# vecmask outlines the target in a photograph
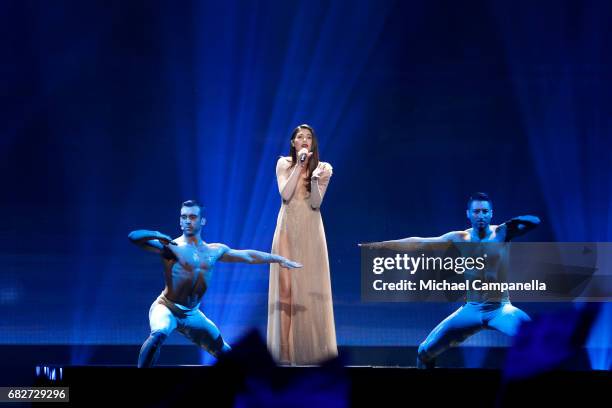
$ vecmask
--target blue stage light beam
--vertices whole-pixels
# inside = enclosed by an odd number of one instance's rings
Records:
[[[612,90],[612,79],[609,74],[612,64],[610,53],[602,39],[612,16],[612,5],[600,2],[598,7],[591,7],[587,4],[567,2],[552,8],[545,4],[516,6],[497,1],[493,9],[507,48],[507,57],[518,102],[529,141],[529,145],[547,204],[556,239],[563,242],[606,242],[612,239],[611,217],[612,187],[612,163],[609,159],[612,143],[609,132],[612,128],[607,102]],[[594,327],[588,340],[590,356],[593,368],[609,369],[612,331],[612,321],[609,317],[612,305],[606,302],[602,309],[601,316]],[[547,16],[547,30],[543,30],[539,16]]]

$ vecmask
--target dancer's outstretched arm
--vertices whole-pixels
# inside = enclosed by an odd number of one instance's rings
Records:
[[[453,231],[437,237],[410,237],[402,239],[358,244],[361,247],[376,249],[406,250],[416,250],[420,248],[425,244],[430,243],[437,243],[454,242],[461,239],[461,235],[465,235],[465,231]]]
[[[264,263],[268,264],[273,263],[279,263],[281,267],[292,269],[303,267],[300,263],[286,259],[286,258],[279,255],[264,252],[250,249],[242,250],[231,249],[225,245],[219,244],[224,252],[220,259],[221,261],[228,262],[239,262],[253,264],[260,264]]]
[[[128,238],[131,242],[143,249],[154,253],[163,254],[170,251],[167,246],[170,245],[177,245],[170,236],[164,234],[158,231],[142,230],[136,230],[129,233]]]
[[[500,232],[505,231],[505,241],[509,241],[515,238],[523,235],[537,227],[541,222],[538,216],[530,215],[523,215],[511,219],[498,226],[497,231]]]

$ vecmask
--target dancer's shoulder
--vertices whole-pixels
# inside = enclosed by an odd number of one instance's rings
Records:
[[[446,234],[445,234],[449,239],[449,241],[456,242],[469,242],[471,239],[471,229],[467,229],[469,230],[464,230],[452,231]]]
[[[209,249],[213,250],[214,251],[226,252],[231,249],[225,244],[221,243],[208,243],[207,245]]]

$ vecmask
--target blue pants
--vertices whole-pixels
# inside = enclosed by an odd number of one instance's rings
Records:
[[[170,301],[162,294],[153,303],[149,311],[149,318],[151,333],[162,333],[167,336],[176,329],[197,345],[205,349],[215,356],[222,351],[228,351],[229,347],[226,343],[216,344],[221,334],[217,326],[202,313],[197,306],[192,309],[187,309]]]
[[[162,294],[153,303],[149,311],[149,318],[151,333],[149,337],[144,343],[140,351],[138,367],[151,367],[157,359],[161,347],[166,339],[173,331],[177,330],[194,343],[206,350],[216,358],[222,353],[227,352],[232,349],[223,339],[217,326],[201,312],[198,306],[189,309],[170,301]]]
[[[509,302],[468,302],[461,307],[437,325],[420,345],[418,351],[418,360],[424,363],[432,362],[437,356],[451,347],[458,345],[472,335],[483,329],[493,329],[513,337],[517,333],[520,323],[531,320],[527,314]]]

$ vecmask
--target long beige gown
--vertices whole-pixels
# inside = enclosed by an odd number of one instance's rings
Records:
[[[320,202],[315,204],[317,208],[312,208],[311,194],[307,191],[304,180],[300,178],[291,199],[287,201],[283,200],[278,217],[271,252],[303,264],[302,268],[289,271],[291,278],[291,301],[290,305],[281,305],[279,294],[279,264],[270,264],[269,299],[269,307],[267,337],[268,346],[273,356],[277,361],[281,361],[281,308],[290,306],[291,314],[291,321],[288,344],[289,362],[295,364],[315,364],[337,355],[337,350],[328,256],[325,234],[321,214],[318,206]],[[276,171],[279,190],[284,186],[292,171],[290,156],[278,159]],[[319,166],[327,170],[329,176],[320,178],[318,183],[321,199],[324,195],[333,169],[328,163],[320,162]]]

